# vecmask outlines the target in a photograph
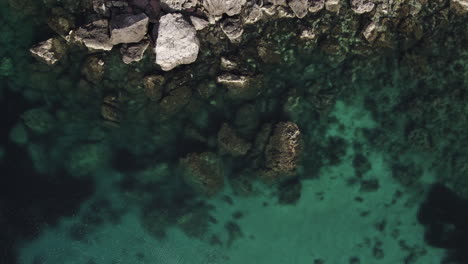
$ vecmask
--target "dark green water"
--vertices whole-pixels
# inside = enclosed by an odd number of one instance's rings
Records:
[[[204,98],[197,93],[200,86],[207,87],[214,77],[204,63],[215,58],[206,51],[195,64],[177,68],[166,76],[176,84],[178,76],[190,72],[194,76],[186,85],[190,90],[190,101],[174,114],[160,119],[161,109],[154,109],[137,84],[145,75],[159,71],[153,63],[154,55],[148,55],[135,67],[124,65],[117,50],[102,55],[106,68],[102,82],[83,86],[82,66],[87,55],[85,51],[77,48],[59,65],[46,67],[29,54],[30,46],[55,35],[46,24],[48,11],[39,0],[30,10],[31,2],[14,9],[4,0],[0,5],[0,93],[2,114],[0,207],[0,263],[51,264],[152,263],[173,264],[270,263],[313,264],[324,263],[441,263],[446,256],[454,258],[453,263],[467,263],[468,159],[468,36],[466,19],[455,19],[428,38],[407,48],[402,45],[367,56],[348,56],[338,64],[320,50],[309,51],[296,44],[287,32],[296,25],[290,21],[278,27],[278,37],[284,45],[283,62],[272,66],[253,62],[264,77],[260,95],[249,100],[230,100],[219,85],[211,98]],[[249,158],[224,155],[217,150],[217,135],[223,123],[235,124],[243,136],[252,142],[263,124],[289,120],[297,124],[303,138],[302,154],[295,177],[276,185],[264,184],[257,180],[256,171],[247,171]],[[210,198],[197,194],[184,180],[179,160],[191,152],[218,152],[226,181],[223,191]],[[102,98],[114,92],[126,98],[119,127],[104,123],[100,115]]]

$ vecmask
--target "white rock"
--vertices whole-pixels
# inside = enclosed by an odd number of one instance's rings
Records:
[[[297,17],[299,18],[303,18],[307,15],[308,11],[309,4],[308,0],[291,0],[289,3],[288,2],[289,6]]]
[[[243,16],[243,20],[245,24],[253,24],[259,21],[263,16],[262,8],[259,5],[255,4],[246,9]]]
[[[116,45],[122,43],[137,43],[141,41],[145,36],[147,32],[149,19],[148,16],[142,13],[135,15],[127,15],[129,14],[122,15],[118,15],[112,18],[111,23],[110,29],[111,33],[111,44]]]
[[[375,5],[372,1],[373,0],[352,0],[351,3],[351,8],[355,13],[360,14],[370,12],[374,9]]]
[[[331,12],[338,13],[341,7],[341,5],[340,0],[326,0],[325,4],[325,8],[329,11]]]
[[[191,16],[190,19],[192,23],[196,30],[202,30],[208,26],[209,24],[210,23],[206,20],[205,19],[193,16]]]
[[[31,54],[38,59],[43,62],[49,65],[55,64],[66,54],[66,50],[65,43],[62,42],[63,40],[59,38],[51,38],[47,40],[42,42],[30,49]]]
[[[162,8],[166,11],[179,11],[187,8],[191,8],[196,6],[198,2],[198,0],[161,0],[161,4]]]
[[[197,58],[200,44],[196,35],[196,31],[194,27],[184,20],[182,14],[166,14],[160,18],[159,25],[159,35],[157,39],[155,50],[156,56],[156,62],[164,71],[168,71],[179,65],[193,63]]]

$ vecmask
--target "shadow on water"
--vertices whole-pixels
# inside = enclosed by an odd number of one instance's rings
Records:
[[[468,200],[464,200],[459,197],[451,190],[440,183],[436,183],[431,188],[426,199],[420,207],[418,215],[418,220],[425,228],[425,240],[430,246],[447,249],[447,256],[443,263],[449,263],[453,264],[458,263],[464,264],[468,263]]]
[[[77,212],[81,203],[93,193],[93,184],[91,180],[77,179],[71,177],[64,172],[60,172],[53,175],[41,175],[34,171],[32,162],[26,150],[16,145],[8,140],[9,131],[16,122],[18,117],[28,106],[19,94],[5,91],[0,101],[0,105],[2,129],[0,131],[1,146],[3,146],[5,153],[3,160],[0,164],[0,230],[0,262],[5,264],[16,263],[15,248],[20,241],[34,238],[46,226],[52,226],[57,223],[60,217],[73,215]]]

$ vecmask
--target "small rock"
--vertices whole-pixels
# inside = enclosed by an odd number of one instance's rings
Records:
[[[229,16],[234,16],[240,14],[242,10],[242,7],[246,4],[247,0],[203,0],[203,6],[208,14],[211,23],[213,23],[220,18],[223,14],[227,14]]]
[[[89,81],[93,83],[99,83],[102,79],[104,75],[105,66],[103,60],[97,56],[89,56],[85,61],[82,67],[81,71],[85,78]]]
[[[300,18],[304,18],[307,14],[308,13],[309,1],[307,0],[290,0],[288,4],[289,6],[297,17]]]
[[[363,31],[363,35],[366,40],[370,43],[373,43],[377,38],[379,33],[378,31],[378,27],[377,22],[373,21],[366,27],[367,28]]]
[[[220,26],[222,30],[230,40],[232,42],[238,42],[240,39],[244,31],[242,26],[242,22],[240,18],[227,18],[222,20]]]
[[[190,19],[192,23],[192,24],[197,31],[202,30],[208,26],[209,24],[210,23],[206,20],[205,19],[193,16],[191,16]]]
[[[62,8],[52,8],[52,14],[48,19],[47,23],[51,29],[55,31],[56,33],[65,38],[74,27],[75,27],[74,18]]]
[[[326,0],[325,5],[326,10],[330,11],[331,12],[338,13],[342,5],[341,0]]]
[[[450,3],[450,7],[456,14],[460,15],[464,15],[468,14],[468,0],[451,0]]]
[[[198,0],[161,0],[161,5],[164,10],[164,11],[169,12],[178,11],[182,11],[180,10],[191,8],[196,6],[198,2]]]
[[[91,50],[102,50],[107,51],[111,50],[113,46],[110,40],[109,33],[109,25],[107,19],[102,19],[93,22],[82,27],[75,31],[71,31],[69,35],[70,41],[76,42],[82,44]]]
[[[224,177],[222,164],[217,155],[211,152],[206,152],[202,153],[193,153],[189,154],[184,158],[180,160],[180,164],[185,170],[183,177],[184,181],[198,192],[205,195],[211,196],[222,190],[224,185]]]
[[[310,13],[315,13],[321,10],[325,7],[325,0],[311,0],[309,4],[310,5],[308,10],[309,10]]]
[[[159,35],[157,39],[155,50],[156,56],[156,63],[161,66],[162,70],[168,71],[182,64],[192,64],[197,58],[200,44],[196,35],[196,31],[194,27],[184,20],[182,14],[167,14],[161,17],[159,27]]]
[[[110,27],[111,37],[111,44],[116,45],[122,43],[136,43],[141,41],[145,36],[147,32],[149,20],[148,16],[143,13],[139,13],[141,14],[133,15],[126,14],[122,15],[118,15],[112,18]]]
[[[277,9],[277,13],[279,18],[292,18],[296,17],[295,13],[291,10],[288,8],[282,6],[278,6]]]
[[[43,62],[49,65],[54,65],[65,56],[66,52],[66,44],[61,38],[55,37],[56,38],[51,38],[43,42],[42,42],[30,49],[31,54],[42,62]]]
[[[224,123],[218,133],[218,145],[222,152],[228,153],[233,156],[242,156],[246,154],[252,145],[247,141],[238,136],[235,130],[226,123]]]
[[[239,65],[235,62],[224,57],[221,57],[221,69],[226,71],[230,71],[235,70],[238,66]]]
[[[109,15],[110,17],[110,10],[106,5],[106,0],[92,0],[92,6],[94,11],[100,15],[108,17]]]
[[[352,0],[351,3],[351,8],[355,13],[360,14],[370,12],[374,9],[375,5],[372,1],[373,0]]]
[[[249,78],[245,76],[240,76],[233,74],[223,74],[217,78],[217,82],[226,86],[229,90],[238,89],[245,89],[248,84],[249,80]]]
[[[124,63],[129,64],[133,62],[137,62],[143,59],[144,54],[148,47],[150,43],[148,39],[145,39],[139,43],[135,44],[124,44],[121,49],[122,59]]]

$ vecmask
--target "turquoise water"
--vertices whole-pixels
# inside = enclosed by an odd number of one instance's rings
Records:
[[[468,61],[466,19],[453,18],[452,24],[443,26],[430,38],[405,49],[403,44],[368,55],[349,55],[342,61],[320,50],[299,46],[290,32],[295,22],[273,23],[281,47],[279,64],[270,65],[254,60],[244,65],[246,71],[256,72],[255,78],[262,79],[259,96],[246,99],[230,98],[222,87],[215,84],[211,96],[203,97],[200,89],[211,89],[214,77],[208,61],[218,59],[207,49],[203,50],[195,64],[178,68],[164,75],[180,94],[172,97],[167,90],[168,106],[155,106],[143,93],[140,82],[146,74],[161,73],[153,63],[154,55],[148,55],[134,67],[123,64],[117,49],[100,55],[106,66],[102,79],[95,83],[84,81],[83,65],[88,54],[81,49],[72,50],[63,62],[55,66],[42,65],[29,54],[29,47],[55,35],[47,26],[48,9],[39,1],[18,1],[14,8],[4,0],[0,4],[0,87],[2,118],[0,210],[1,240],[0,263],[43,264],[159,263],[166,264],[225,264],[414,263],[437,264],[448,256],[456,256],[454,263],[466,263],[466,226],[462,225],[468,197]],[[230,124],[252,143],[263,125],[289,121],[296,123],[302,134],[302,153],[294,176],[281,183],[266,184],[259,180],[259,172],[249,168],[252,157],[233,157],[218,150],[217,135],[224,122]],[[199,194],[186,182],[180,159],[192,152],[216,152],[225,180],[222,190],[209,197]],[[434,183],[442,183],[453,191],[453,196],[441,196],[442,204],[432,203],[437,220],[428,224],[418,218],[418,213]],[[120,124],[110,124],[101,119],[102,97],[116,93],[122,99]],[[252,53],[248,41],[240,48],[234,48],[233,55],[242,50],[242,59]],[[245,34],[247,38],[256,34],[253,29]],[[447,246],[451,240],[457,243],[456,247]]]

